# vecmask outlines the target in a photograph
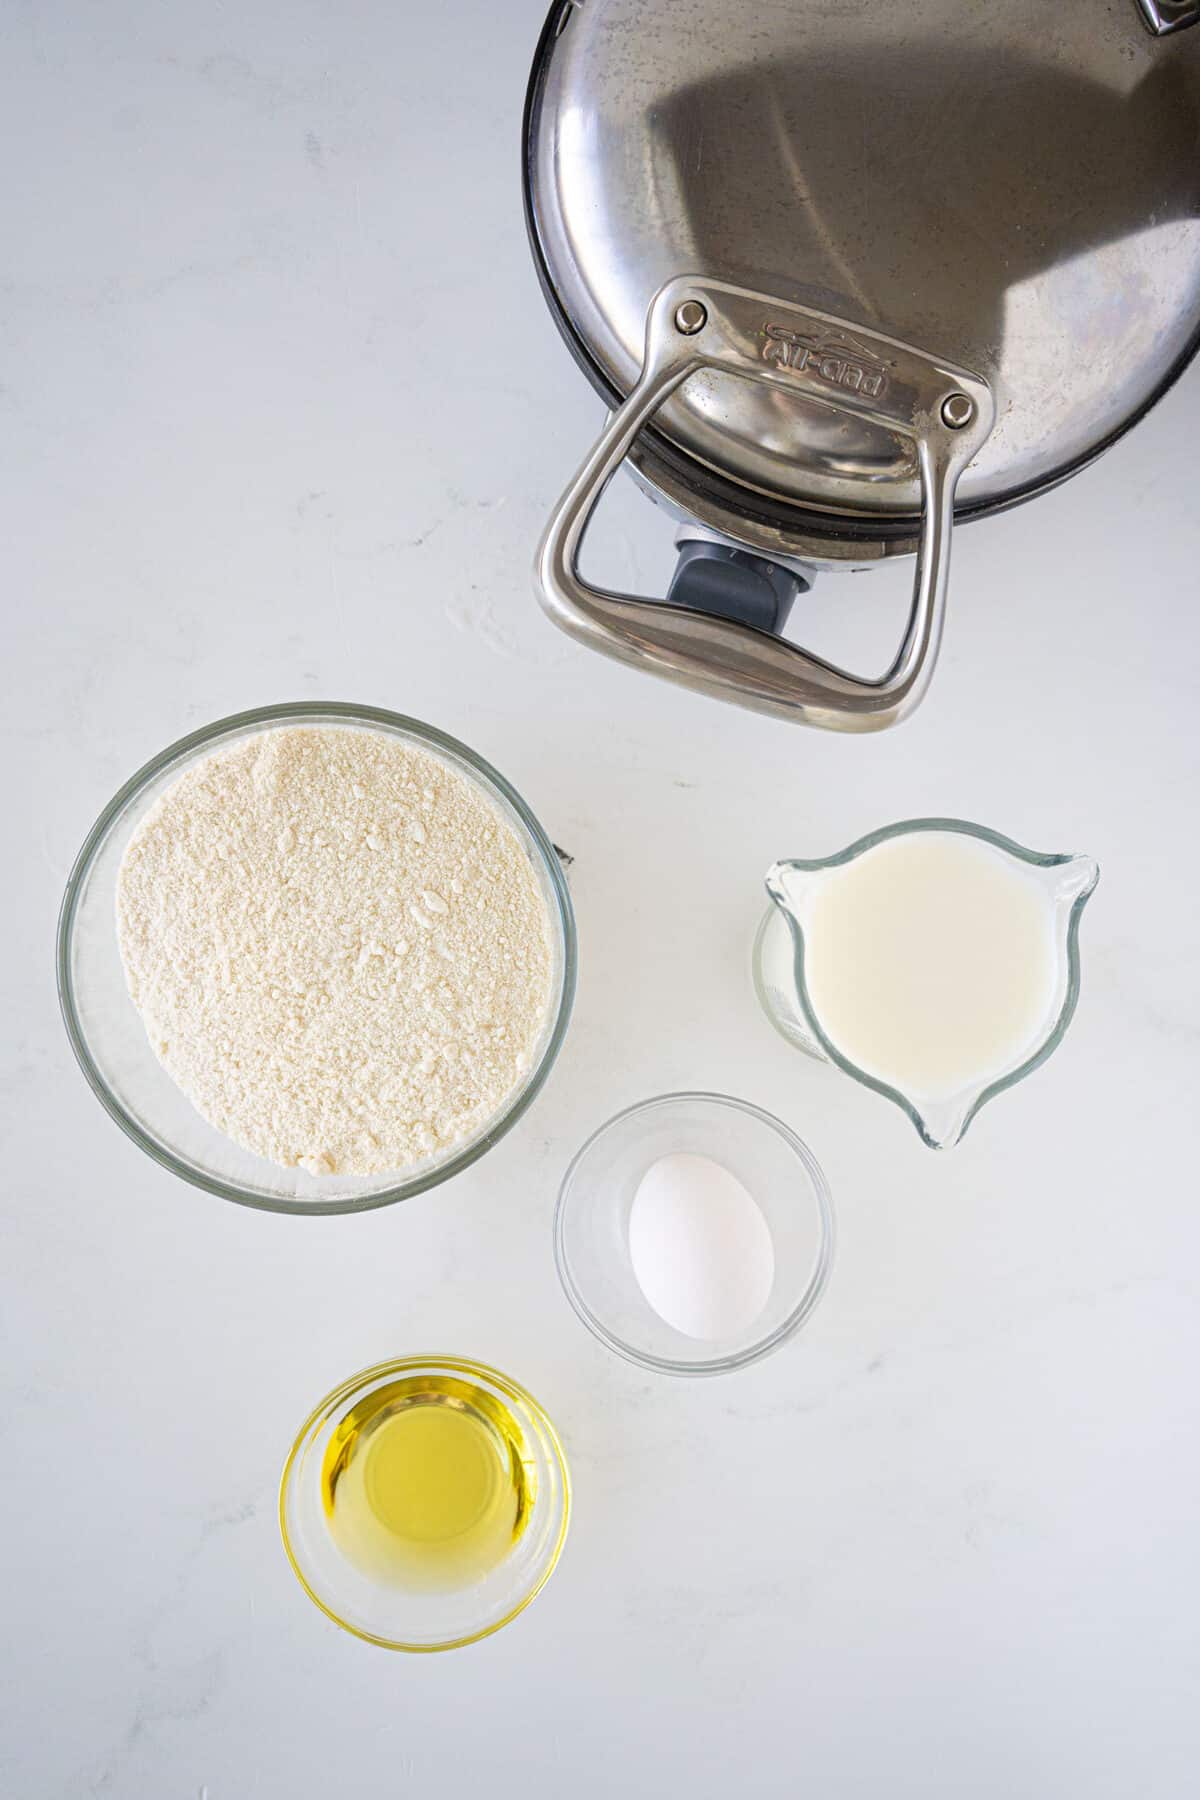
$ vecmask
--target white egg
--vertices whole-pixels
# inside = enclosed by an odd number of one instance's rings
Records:
[[[649,1304],[669,1325],[692,1338],[714,1340],[733,1338],[746,1330],[763,1311],[772,1287],[775,1264],[773,1242],[761,1209],[739,1179],[721,1164],[703,1155],[679,1152],[662,1157],[648,1168],[638,1184],[629,1216],[628,1243],[634,1275]]]

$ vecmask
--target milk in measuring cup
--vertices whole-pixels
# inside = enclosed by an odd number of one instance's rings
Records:
[[[1024,1073],[1066,1025],[1078,991],[1074,935],[1080,906],[1096,883],[1097,867],[1088,857],[1034,856],[980,828],[951,821],[912,821],[874,835],[840,856],[820,862],[781,862],[770,871],[766,885],[778,909],[760,933],[757,955],[758,990],[768,1012],[792,1042],[834,1059],[868,1085],[881,1086],[908,1108],[927,1142],[938,1146],[956,1142],[983,1098],[1017,1073]]]

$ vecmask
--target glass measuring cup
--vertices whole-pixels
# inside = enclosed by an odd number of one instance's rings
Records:
[[[830,858],[781,860],[770,869],[765,882],[772,903],[755,939],[753,967],[756,992],[767,1016],[792,1046],[833,1064],[902,1107],[930,1148],[947,1148],[957,1143],[982,1105],[1039,1067],[1060,1043],[1073,1014],[1079,994],[1078,932],[1082,911],[1098,880],[1098,866],[1089,856],[1035,853],[988,829],[959,819],[928,818],[903,821],[875,831]],[[998,1049],[994,1059],[981,1058],[948,1076],[946,1055],[938,1079],[897,1078],[882,1059],[863,1053],[861,1039],[852,1054],[814,1000],[812,979],[825,952],[830,907],[847,887],[844,872],[883,846],[921,837],[974,841],[995,864],[995,874],[1020,877],[1012,898],[1031,913],[1028,896],[1035,895],[1045,936],[1045,978],[1039,1000],[1030,1002],[1029,1029]],[[903,983],[913,1001],[910,1025],[914,1037],[928,1026],[921,1003],[922,990],[932,993],[938,972],[915,961],[905,967]],[[935,886],[930,889],[930,911],[946,902]],[[903,1035],[906,1021],[887,1020],[891,1033]],[[978,957],[987,958],[991,946],[981,937]]]

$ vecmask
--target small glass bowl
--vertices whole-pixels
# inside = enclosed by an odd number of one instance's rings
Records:
[[[796,1332],[809,1317],[827,1285],[833,1259],[835,1232],[832,1200],[824,1174],[807,1146],[776,1118],[745,1101],[710,1093],[677,1093],[642,1101],[610,1119],[582,1146],[564,1176],[555,1214],[555,1255],[562,1286],[579,1317],[610,1350],[643,1367],[672,1375],[710,1375],[741,1368],[769,1354]],[[692,1338],[669,1324],[650,1304],[638,1283],[629,1252],[629,1217],[642,1175],[660,1158],[676,1152],[710,1157],[736,1177],[759,1205],[772,1238],[775,1262],[773,1285],[765,1309],[740,1336],[718,1342]]]
[[[84,1074],[107,1111],[140,1148],[179,1177],[223,1198],[263,1210],[316,1214],[362,1211],[407,1198],[453,1176],[474,1162],[518,1120],[542,1087],[557,1056],[569,1021],[576,976],[576,935],[570,898],[557,854],[528,806],[495,769],[464,745],[427,724],[379,709],[336,703],[289,703],[260,708],[218,721],[171,745],[132,777],[105,808],[87,838],[68,880],[59,920],[57,951],[58,991],[68,1035]],[[116,888],[121,861],[130,836],[157,798],[191,763],[236,740],[270,728],[297,725],[354,727],[386,732],[443,761],[483,790],[510,824],[537,874],[554,936],[553,992],[542,1036],[525,1079],[501,1110],[473,1137],[404,1174],[314,1176],[302,1169],[283,1169],[245,1149],[204,1120],[158,1061],[127,988],[116,928]]]
[[[535,1598],[557,1565],[567,1534],[572,1497],[564,1449],[546,1412],[521,1385],[486,1365],[455,1357],[417,1356],[375,1365],[346,1380],[320,1402],[300,1431],[285,1464],[280,1486],[279,1517],[283,1544],[293,1570],[309,1597],[336,1625],[379,1647],[420,1653],[457,1648],[476,1641],[506,1626]],[[470,1585],[448,1591],[416,1591],[375,1582],[344,1555],[326,1527],[322,1490],[323,1463],[330,1440],[350,1411],[378,1388],[408,1376],[459,1376],[498,1400],[513,1417],[530,1452],[530,1486],[535,1498],[527,1522],[511,1554],[497,1567]]]

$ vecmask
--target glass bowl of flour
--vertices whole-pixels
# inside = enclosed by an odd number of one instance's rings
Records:
[[[427,724],[379,710],[325,702],[270,706],[222,720],[175,743],[125,783],[90,831],[69,879],[58,927],[58,982],[65,1023],[81,1068],[110,1115],[151,1156],[185,1180],[231,1200],[272,1211],[330,1213],[379,1207],[421,1191],[468,1167],[516,1122],[544,1083],[565,1035],[574,992],[577,937],[559,856],[524,801],[484,759]]]

